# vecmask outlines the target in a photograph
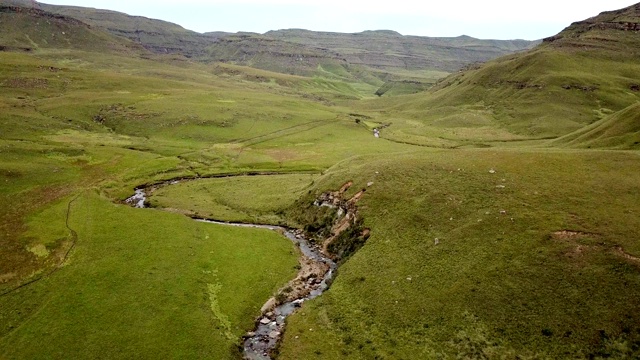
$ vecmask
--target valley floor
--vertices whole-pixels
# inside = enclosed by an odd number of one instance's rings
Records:
[[[277,356],[282,359],[595,358],[637,356],[640,342],[640,155],[639,151],[560,148],[545,137],[516,135],[494,124],[470,127],[456,134],[435,124],[421,125],[403,111],[384,106],[394,100],[356,104],[342,96],[363,96],[354,86],[342,83],[326,91],[330,81],[259,72],[273,81],[251,76],[255,69],[181,63],[78,52],[40,52],[35,55],[0,52],[0,258],[0,359],[118,358],[240,358],[241,335],[251,329],[265,301],[297,273],[298,251],[286,238],[265,230],[222,227],[193,221],[183,214],[233,221],[281,224],[303,228],[318,195],[353,181],[347,196],[366,189],[358,204],[362,225],[372,231],[365,245],[343,261],[329,291],[304,305],[290,320]],[[149,200],[152,209],[135,209],[122,202],[139,186],[186,178],[191,181],[161,188]],[[228,173],[253,176],[215,179]],[[382,127],[380,139],[371,130]]]

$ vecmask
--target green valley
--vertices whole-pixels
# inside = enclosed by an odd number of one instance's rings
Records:
[[[16,0],[0,2],[0,354],[0,359],[65,359],[128,358],[243,359],[243,342],[272,309],[264,305],[271,298],[280,303],[300,290],[289,281],[304,273],[303,282],[320,283],[299,249],[279,231],[199,222],[191,218],[236,223],[279,225],[303,233],[339,265],[327,291],[318,297],[298,302],[270,356],[279,359],[627,359],[640,357],[640,4],[575,23],[542,42],[410,37],[386,30],[343,35],[294,29],[257,33],[194,33],[174,24],[103,10],[58,6]],[[126,202],[136,189],[145,189],[144,210]]]

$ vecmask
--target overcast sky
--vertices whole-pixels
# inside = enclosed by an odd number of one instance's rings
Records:
[[[47,0],[42,3],[62,5],[73,5],[113,10],[173,22],[196,32],[219,31],[235,32],[244,31],[263,33],[270,30],[293,28],[301,28],[318,31],[347,32],[358,32],[366,30],[395,30],[405,35],[438,36],[452,36],[467,35],[484,39],[520,39],[535,40],[554,35],[573,22],[594,16],[603,11],[619,9],[633,4],[640,0],[540,0],[536,1],[468,0],[388,0],[382,1],[326,0],[322,1],[258,0]]]

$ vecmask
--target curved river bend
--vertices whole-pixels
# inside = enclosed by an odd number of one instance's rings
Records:
[[[304,285],[306,295],[291,299],[274,307],[275,301],[273,297],[263,306],[262,315],[257,319],[255,329],[244,336],[243,349],[244,359],[257,360],[271,359],[270,353],[277,345],[283,334],[286,318],[306,301],[317,297],[327,290],[334,275],[337,265],[333,260],[324,255],[319,247],[315,246],[299,232],[278,226],[232,223],[202,219],[193,219],[196,221],[228,226],[260,228],[279,232],[288,238],[300,249],[302,261],[318,264],[328,269],[321,278],[310,278]],[[138,208],[144,208],[147,197],[146,188],[139,188],[135,190],[135,194],[126,200],[127,203]],[[174,181],[166,184],[173,184],[178,183]]]

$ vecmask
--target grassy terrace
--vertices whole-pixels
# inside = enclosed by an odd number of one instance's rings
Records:
[[[161,188],[153,192],[150,202],[150,206],[168,209],[176,209],[189,215],[233,222],[277,224],[286,223],[283,213],[294,204],[296,200],[313,188],[314,180],[318,174],[299,174],[250,176],[236,176],[228,178],[214,178],[191,181]]]

